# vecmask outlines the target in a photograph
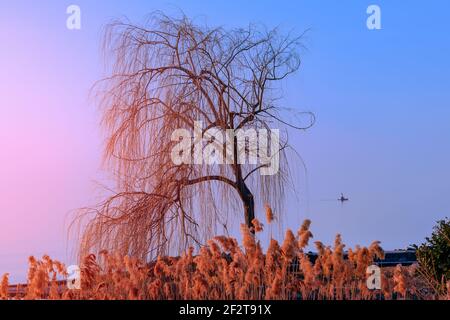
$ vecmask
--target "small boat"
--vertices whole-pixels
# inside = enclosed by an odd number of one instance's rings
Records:
[[[345,197],[344,196],[341,192],[341,197],[337,200],[339,201],[343,202],[341,203],[348,201],[349,201],[349,199]]]

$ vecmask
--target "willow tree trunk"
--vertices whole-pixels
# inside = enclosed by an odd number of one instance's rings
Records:
[[[240,179],[240,182],[238,179],[237,185],[239,192],[241,198],[243,202],[245,221],[246,225],[252,230],[252,222],[255,217],[255,208],[254,199],[253,195],[245,183],[243,179]]]
[[[254,230],[252,222],[255,217],[255,208],[254,197],[252,193],[245,183],[245,179],[242,173],[242,167],[238,160],[238,143],[236,135],[234,138],[233,149],[234,164],[233,166],[235,174],[237,190],[241,199],[243,203],[245,223],[252,233],[254,233]],[[232,124],[235,118],[232,114],[231,119]]]

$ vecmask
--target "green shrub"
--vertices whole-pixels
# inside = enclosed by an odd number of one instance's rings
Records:
[[[443,220],[438,221],[436,226],[433,228],[433,232],[431,236],[426,238],[426,242],[419,246],[415,246],[417,258],[419,265],[419,271],[427,280],[431,286],[435,289],[437,294],[441,295],[445,293],[447,281],[450,281],[450,220],[446,218]]]

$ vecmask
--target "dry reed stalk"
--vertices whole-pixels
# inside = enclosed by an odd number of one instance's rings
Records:
[[[256,233],[261,232],[263,231],[264,225],[256,218],[252,220],[253,229]]]
[[[5,300],[7,300],[9,296],[9,273],[7,273],[2,276],[0,286],[0,299]]]
[[[446,284],[447,296],[447,300],[450,300],[450,280],[449,281],[448,280]]]
[[[266,203],[265,205],[265,209],[266,219],[267,223],[270,224],[272,223],[274,219],[274,215],[272,209],[269,204]]]
[[[85,290],[89,290],[93,288],[98,276],[100,269],[99,265],[97,264],[96,257],[94,254],[90,254],[83,259],[83,262],[81,268],[81,287]]]
[[[406,296],[407,287],[406,280],[402,266],[400,264],[398,265],[397,265],[394,271],[394,274],[393,279],[395,284],[394,288],[394,292],[398,293],[403,298],[407,297]]]
[[[295,237],[293,233],[289,228],[286,232],[285,238],[281,248],[282,252],[284,258],[286,263],[290,263],[292,260],[296,255],[297,247],[297,243]]]
[[[301,227],[298,231],[298,235],[299,239],[298,243],[298,247],[301,249],[305,248],[308,245],[310,237],[311,238],[313,238],[313,235],[309,229],[311,224],[311,221],[308,219],[304,221]]]
[[[252,256],[256,248],[255,236],[251,233],[250,229],[244,224],[241,224],[241,231],[243,242],[243,246],[246,251],[246,255]]]

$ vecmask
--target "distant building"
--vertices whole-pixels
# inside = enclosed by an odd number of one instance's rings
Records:
[[[385,259],[381,260],[382,259],[375,259],[374,262],[377,265],[381,267],[394,267],[399,264],[403,266],[409,266],[417,262],[416,254],[414,249],[408,249],[406,250],[401,250],[385,251]],[[309,252],[307,254],[310,259],[313,264],[317,258],[318,254],[317,253]],[[344,259],[347,259],[347,253],[344,253]]]
[[[385,251],[385,259],[383,260],[378,260],[380,259],[375,260],[375,262],[378,266],[383,267],[388,267],[395,266],[399,264],[403,266],[409,266],[415,263],[417,263],[416,252],[414,249],[410,249],[406,250],[403,250]]]

